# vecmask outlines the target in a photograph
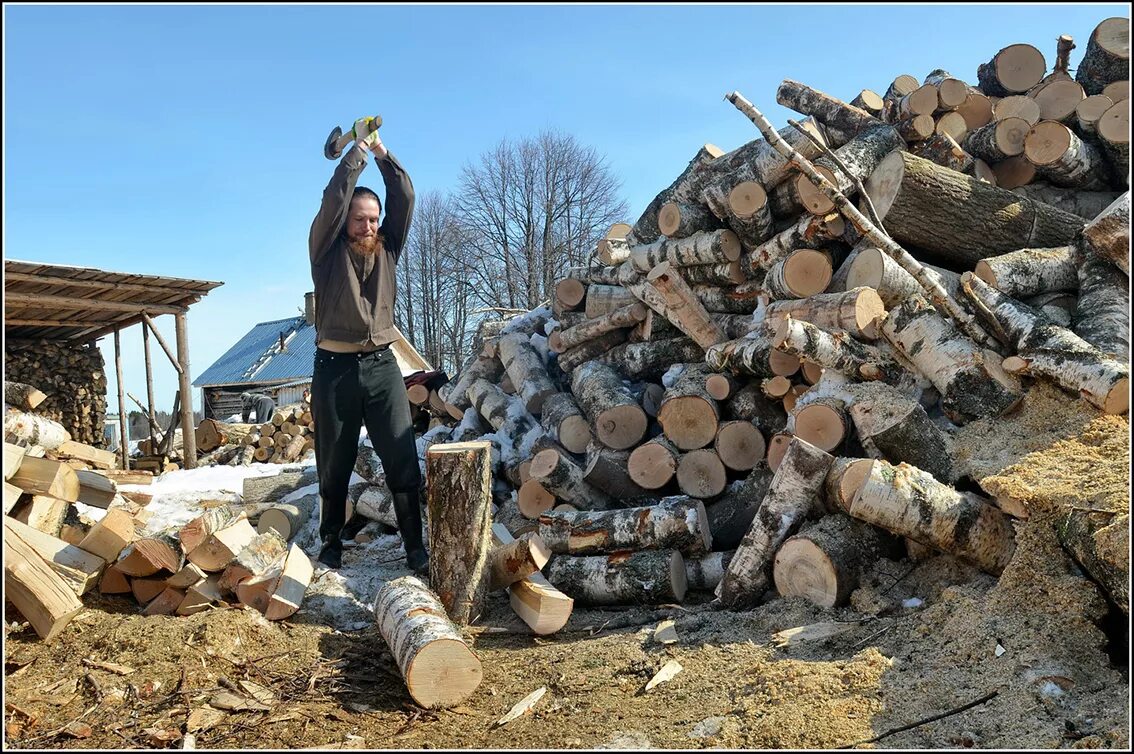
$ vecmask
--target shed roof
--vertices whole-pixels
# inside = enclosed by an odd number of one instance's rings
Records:
[[[11,338],[65,341],[89,341],[143,321],[143,313],[152,316],[184,312],[209,292],[224,283],[208,281],[108,271],[87,267],[78,267],[8,259],[4,267],[4,313],[5,336]]]

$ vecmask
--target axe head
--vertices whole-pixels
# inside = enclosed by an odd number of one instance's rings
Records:
[[[342,135],[342,131],[340,127],[336,126],[331,132],[326,141],[324,147],[324,153],[326,158],[332,160],[337,159],[341,154],[341,150],[335,145]]]

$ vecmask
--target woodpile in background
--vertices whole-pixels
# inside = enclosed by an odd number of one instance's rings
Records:
[[[1068,71],[1073,39],[1060,37],[1051,69],[1039,49],[1016,43],[996,52],[966,81],[942,69],[918,78],[903,74],[841,100],[796,81],[783,81],[775,101],[807,117],[774,132],[755,108],[736,92],[728,97],[765,135],[727,153],[706,144],[634,224],[613,225],[587,265],[565,271],[551,304],[510,320],[499,333],[483,337],[455,380],[438,391],[456,426],[435,426],[419,439],[422,465],[438,443],[489,441],[493,519],[515,535],[535,535],[552,552],[545,580],[583,604],[669,603],[682,600],[687,590],[710,591],[729,607],[753,606],[769,588],[827,605],[844,604],[870,558],[928,546],[998,575],[1014,552],[1013,519],[1027,518],[1028,510],[971,489],[951,455],[950,428],[1011,413],[1034,380],[1051,381],[1105,413],[1126,414],[1129,400],[1128,19],[1114,18],[1096,28],[1073,78]],[[480,531],[480,506],[462,506],[461,531]],[[447,572],[467,575],[484,564],[467,551]]]
[[[47,398],[36,409],[38,413],[63,425],[75,441],[100,448],[104,446],[103,435],[107,404],[107,383],[102,355],[97,347],[41,340],[35,343],[5,344],[5,359],[4,368],[6,381],[29,384],[43,391]]]

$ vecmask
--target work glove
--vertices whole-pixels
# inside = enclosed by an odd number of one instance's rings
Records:
[[[356,142],[376,155],[380,156],[384,154],[385,150],[380,138],[378,129],[371,130],[373,117],[365,117],[355,121],[353,128],[353,132],[356,137]]]

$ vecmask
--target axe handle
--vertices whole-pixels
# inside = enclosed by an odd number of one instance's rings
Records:
[[[337,153],[341,154],[353,141],[360,137],[356,135],[352,126],[351,130],[342,135],[335,143],[335,149]],[[379,129],[382,123],[381,116],[377,116],[370,120],[370,123],[375,124],[370,134]]]

